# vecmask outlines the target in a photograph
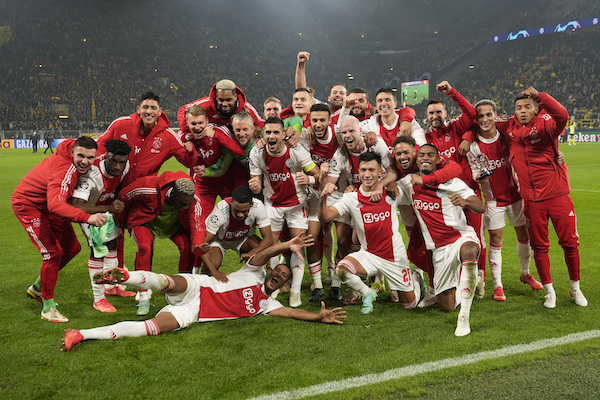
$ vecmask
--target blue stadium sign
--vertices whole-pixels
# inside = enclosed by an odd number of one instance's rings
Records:
[[[598,25],[600,21],[600,17],[599,17],[576,21],[578,20],[537,28],[517,31],[497,35],[490,37],[490,42],[494,43],[513,40],[550,33],[570,31],[586,27],[594,26]]]

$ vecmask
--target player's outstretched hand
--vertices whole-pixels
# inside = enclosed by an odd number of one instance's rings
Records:
[[[95,213],[97,214],[93,214],[88,218],[87,223],[98,227],[102,226],[108,219],[108,216],[103,213]]]
[[[297,236],[293,238],[289,241],[289,245],[290,245],[289,249],[300,258],[301,261],[305,261],[302,255],[302,249],[306,247],[312,246],[314,243],[314,239],[312,235],[307,235],[304,233],[302,233]]]
[[[337,307],[330,310],[325,308],[325,304],[322,300],[321,305],[321,310],[319,314],[320,318],[321,318],[321,322],[326,323],[332,323],[343,324],[342,318],[346,318],[346,312],[341,307]]]

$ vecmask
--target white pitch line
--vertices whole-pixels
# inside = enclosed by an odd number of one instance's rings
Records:
[[[583,192],[596,193],[600,193],[600,191],[596,190],[592,190],[576,189],[571,189],[572,191]]]
[[[369,385],[443,369],[476,363],[485,360],[492,359],[534,351],[600,337],[600,330],[591,330],[584,332],[574,333],[562,337],[539,340],[526,344],[521,344],[473,354],[403,367],[386,371],[376,374],[370,374],[338,381],[334,381],[293,390],[255,397],[249,400],[266,400],[299,399],[304,397],[335,392],[357,387]]]

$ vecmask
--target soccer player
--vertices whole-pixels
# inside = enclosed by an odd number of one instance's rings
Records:
[[[332,118],[333,123],[337,125],[340,119],[342,119],[349,115],[356,117],[361,122],[369,119],[374,114],[374,110],[368,100],[368,94],[366,90],[362,88],[355,88],[350,90],[350,91],[346,97],[344,104],[338,116]]]
[[[159,176],[152,176],[140,179],[121,190],[119,198],[124,204],[125,208],[122,213],[117,214],[116,223],[121,226],[126,226],[131,232],[137,244],[135,263],[135,271],[147,271],[151,270],[155,237],[171,239],[177,246],[180,253],[179,269],[180,273],[192,271],[194,258],[192,253],[201,247],[204,242],[205,231],[199,199],[195,192],[195,186],[191,178],[182,171],[173,172],[165,171]],[[150,292],[141,289],[138,293],[138,315],[148,315],[150,306]],[[226,280],[226,276],[211,268],[210,262],[203,258],[211,272],[217,279]]]
[[[517,238],[517,253],[520,265],[520,281],[529,285],[535,290],[541,290],[542,286],[529,272],[531,250],[524,212],[523,202],[513,177],[513,173],[510,163],[509,151],[505,141],[495,125],[496,113],[496,104],[491,100],[484,99],[479,101],[475,106],[477,112],[475,129],[476,137],[471,144],[470,151],[467,155],[467,159],[475,160],[484,155],[486,165],[480,162],[469,161],[471,167],[474,180],[480,184],[485,201],[485,224],[490,236],[489,257],[489,262],[494,288],[493,299],[500,301],[506,301],[501,277],[502,267],[502,252],[503,236],[506,217],[515,230]],[[493,171],[492,175],[482,177],[482,173]]]
[[[495,122],[500,132],[506,132],[505,137],[509,147],[512,164],[519,181],[520,193],[524,200],[524,209],[536,266],[546,293],[543,305],[548,308],[555,308],[557,300],[550,273],[548,220],[551,219],[563,251],[570,279],[570,294],[577,305],[585,307],[589,303],[580,289],[580,271],[579,238],[576,225],[576,215],[570,194],[570,187],[566,163],[558,165],[556,159],[558,152],[558,137],[564,128],[569,118],[567,110],[557,101],[548,94],[539,92],[530,86],[515,99],[515,114],[506,122]]]
[[[363,139],[359,120],[351,115],[340,121],[340,137],[343,143],[334,154],[330,163],[321,164],[322,172],[321,184],[332,183],[339,189],[327,198],[328,205],[333,205],[342,195],[346,191],[357,191],[361,184],[359,170],[359,158],[360,154],[370,151],[377,153],[381,156],[383,169],[391,165],[391,157],[387,145],[379,138],[374,146],[367,146]],[[350,253],[352,247],[359,247],[352,243],[352,229],[349,215],[340,215],[334,219],[336,226],[336,234],[338,247],[335,264],[337,265],[340,260]],[[332,282],[330,295],[337,300],[342,298],[339,289],[339,281],[335,278]],[[349,304],[355,302],[359,296],[352,293],[345,302]]]
[[[422,185],[412,185],[412,173],[400,180],[404,195],[410,198],[421,227],[427,248],[433,252],[434,282],[437,302],[441,310],[449,312],[456,308],[456,288],[459,283],[459,271],[461,267],[460,280],[461,308],[459,313],[455,335],[461,337],[470,333],[470,309],[478,280],[477,271],[477,259],[480,248],[479,241],[472,227],[468,226],[462,208],[466,207],[477,213],[484,213],[484,205],[471,189],[459,179],[455,178],[432,188]],[[416,161],[420,176],[428,175],[436,170],[439,162],[439,154],[437,148],[429,143],[419,148]]]
[[[129,164],[128,159],[131,149],[126,142],[119,140],[111,140],[106,143],[106,154],[102,160],[96,160],[89,173],[80,177],[77,187],[73,193],[71,201],[72,205],[89,213],[107,212],[115,215],[124,210],[124,203],[116,198],[116,192],[129,171]],[[105,287],[94,283],[93,277],[96,273],[109,270],[118,266],[117,257],[117,238],[121,235],[122,231],[120,227],[108,224],[106,233],[96,231],[86,223],[81,223],[82,230],[87,239],[92,253],[88,260],[88,267],[94,300],[92,305],[97,311],[110,313],[118,310],[105,299]],[[106,293],[124,297],[133,297],[135,293],[126,291],[117,285],[107,289]]]
[[[326,198],[338,188],[330,182],[321,190],[321,202],[319,210],[319,216],[322,222],[329,222],[341,215],[350,214],[361,245],[361,250],[349,254],[337,264],[336,274],[354,290],[360,293],[363,297],[361,312],[366,314],[373,312],[373,303],[377,293],[361,280],[380,273],[384,275],[391,289],[398,292],[402,307],[410,309],[416,307],[420,299],[421,290],[419,284],[414,284],[402,239],[398,230],[397,207],[400,196],[394,201],[384,193],[383,198],[376,202],[370,200],[371,191],[376,188],[382,171],[380,154],[367,151],[359,156],[359,173],[361,184],[357,191],[346,193],[330,207],[326,206]],[[419,274],[415,272],[415,279],[421,279]]]
[[[250,154],[250,174],[249,187],[254,194],[263,193],[271,225],[274,244],[278,241],[285,221],[293,237],[306,232],[308,225],[308,218],[306,206],[307,186],[316,185],[320,174],[319,169],[312,159],[309,153],[300,145],[289,149],[285,144],[284,122],[279,118],[272,117],[265,122],[263,137],[267,145],[263,148],[253,148]],[[291,258],[292,280],[289,303],[293,308],[301,305],[300,291],[304,272],[304,264],[294,253]]]
[[[265,266],[272,257],[288,249],[301,258],[301,249],[311,243],[312,238],[299,236],[289,241],[272,246],[258,253],[248,260],[241,269],[229,275],[229,281],[225,283],[208,276],[184,274],[172,276],[143,271],[128,272],[122,269],[116,269],[102,274],[96,278],[99,283],[122,283],[141,288],[155,290],[165,293],[168,303],[154,318],[143,321],[125,321],[113,325],[83,330],[70,329],[64,334],[62,350],[68,351],[85,340],[117,339],[124,337],[136,337],[156,335],[185,328],[196,322],[206,322],[255,316],[261,314],[317,322],[342,324],[346,313],[340,307],[328,310],[322,301],[320,313],[315,313],[304,310],[285,307],[270,295],[281,286],[292,276],[288,266],[280,264],[265,274]]]
[[[281,101],[275,97],[270,97],[265,100],[264,105],[264,111],[263,116],[265,120],[271,117],[280,117],[282,109]]]
[[[118,139],[126,141],[132,149],[132,153],[129,158],[131,170],[124,185],[126,185],[138,178],[157,174],[163,163],[173,156],[186,167],[190,168],[196,165],[197,154],[192,143],[182,141],[182,135],[170,129],[170,122],[167,116],[163,113],[159,102],[161,98],[152,92],[142,94],[136,112],[126,117],[119,118],[112,122],[105,133],[98,140],[99,154],[105,154],[105,144],[110,140]]]
[[[237,251],[242,261],[246,261],[255,254],[267,248],[273,244],[273,239],[270,222],[263,202],[253,197],[253,194],[247,186],[240,186],[233,190],[232,196],[224,199],[218,203],[206,219],[206,235],[205,242],[210,245],[209,256],[215,268],[220,269],[224,254],[227,249],[232,249]],[[262,239],[251,233],[254,226],[259,228]]]
[[[223,79],[213,85],[208,96],[198,99],[179,108],[177,118],[182,133],[185,134],[189,133],[186,121],[186,113],[189,108],[195,105],[203,107],[208,113],[209,122],[219,125],[229,125],[232,117],[236,114],[245,110],[252,117],[255,126],[262,127],[264,122],[255,108],[247,101],[244,92],[232,81],[228,79]]]
[[[292,105],[282,110],[280,117],[285,120],[294,116],[300,117],[302,121],[302,125],[306,127],[310,126],[310,120],[309,115],[311,106],[315,104],[314,91],[312,88],[303,87],[295,89],[292,100]]]
[[[440,99],[433,99],[428,102],[426,112],[430,127],[425,132],[426,140],[437,148],[441,157],[454,161],[461,165],[462,173],[460,177],[467,185],[473,189],[477,196],[481,198],[479,186],[473,181],[470,167],[465,157],[461,156],[458,151],[464,133],[472,127],[476,113],[474,108],[467,99],[463,96],[446,81],[444,81],[435,86],[438,91],[450,97],[461,108],[462,114],[457,118],[446,122],[447,112],[444,101]],[[476,296],[483,299],[485,287],[485,276],[486,248],[482,215],[472,212],[468,207],[465,211],[468,223],[475,231],[480,241],[481,249],[478,261],[478,266],[482,279],[479,279]]]
[[[186,123],[190,132],[186,135],[185,140],[193,143],[198,156],[197,163],[190,172],[196,186],[196,192],[200,198],[202,211],[205,217],[211,212],[215,204],[217,196],[225,197],[230,196],[232,191],[231,182],[233,178],[229,172],[215,177],[212,169],[206,169],[219,161],[223,163],[226,157],[231,161],[233,156],[244,156],[244,151],[232,136],[227,126],[219,126],[209,122],[206,110],[200,106],[196,105],[189,108],[186,113]]]
[[[369,144],[375,143],[377,137],[382,138],[387,145],[391,153],[393,141],[400,135],[406,136],[410,135],[415,138],[416,143],[421,145],[426,142],[423,130],[415,119],[415,113],[413,109],[406,107],[396,110],[397,102],[394,91],[390,88],[380,88],[376,95],[376,108],[378,113],[367,120],[361,123],[361,128],[366,134],[365,141]]]
[[[51,322],[64,323],[70,321],[59,312],[54,301],[54,293],[59,271],[74,257],[78,254],[81,248],[74,231],[71,222],[86,222],[91,225],[100,226],[109,218],[101,213],[90,214],[72,206],[68,202],[75,188],[79,177],[88,172],[96,159],[97,145],[93,139],[84,136],[77,139],[67,139],[57,147],[57,151],[34,167],[21,181],[14,190],[11,199],[12,209],[29,236],[31,241],[42,255],[42,263],[39,277],[26,291],[28,296],[42,302],[41,319]]]

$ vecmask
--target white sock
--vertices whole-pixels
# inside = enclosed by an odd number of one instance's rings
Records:
[[[369,295],[372,289],[364,283],[364,282],[359,276],[352,273],[346,270],[341,268],[336,268],[336,274],[338,275],[342,282],[346,283],[350,288],[360,293],[364,297]]]
[[[552,295],[556,296],[552,283],[548,283],[543,285],[546,293],[546,295]]]
[[[315,289],[316,288],[323,288],[321,273],[321,261],[318,261],[313,263],[309,263],[308,267],[312,277]]]
[[[581,290],[580,289],[580,281],[575,281],[571,280],[570,283],[570,287],[571,291]]]
[[[94,275],[99,272],[103,272],[103,259],[89,258],[88,261],[88,270],[91,282],[92,292],[93,292],[94,302],[97,302],[105,298],[104,291],[104,284],[96,284],[93,279]]]
[[[530,241],[524,243],[520,242],[517,243],[517,253],[520,263],[521,275],[524,276],[528,275],[530,272],[529,266],[530,267],[531,252]]]
[[[106,271],[110,270],[114,268],[118,267],[117,252],[116,250],[109,250],[108,254],[104,257],[103,262],[103,270]],[[106,289],[110,289],[116,285],[109,284],[105,284],[104,287]]]
[[[304,262],[300,260],[300,258],[294,253],[292,253],[290,260],[292,276],[292,281],[290,291],[299,292],[301,291],[301,287],[304,274]]]
[[[462,315],[469,316],[472,303],[477,283],[477,266],[478,268],[477,260],[464,260],[462,263],[462,271],[460,279],[462,288],[461,293],[461,306],[459,316]]]
[[[148,271],[129,271],[129,279],[123,282],[138,289],[150,289],[163,292],[167,291],[173,288],[174,284],[173,278],[167,275],[155,273]]]
[[[502,287],[501,275],[502,267],[502,255],[501,251],[503,246],[490,246],[488,250],[490,267],[492,275],[494,288],[498,287]]]
[[[337,287],[339,288],[342,282],[340,278],[336,272],[336,268],[340,260],[336,258],[335,257],[334,272],[332,275],[332,278],[331,287]]]
[[[79,331],[84,336],[84,340],[95,339],[99,340],[112,339],[117,339],[123,337],[138,337],[156,335],[160,333],[158,326],[152,320],[147,320],[143,321],[125,321],[112,325],[89,329],[84,329]]]

